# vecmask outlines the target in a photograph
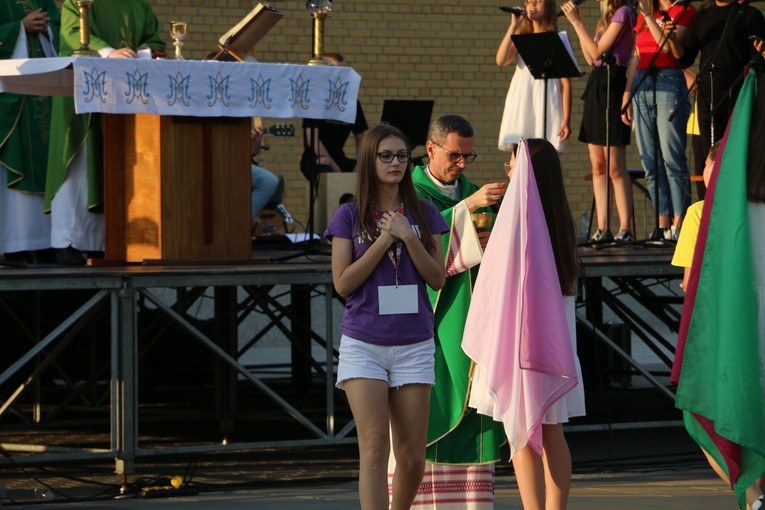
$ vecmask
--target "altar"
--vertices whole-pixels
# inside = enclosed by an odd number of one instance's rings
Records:
[[[246,260],[251,258],[250,164],[249,143],[250,117],[328,119],[352,123],[355,118],[360,75],[348,67],[206,61],[61,57],[44,59],[21,59],[0,61],[0,92],[40,95],[74,95],[76,112],[105,114],[104,186],[107,260],[123,262],[164,261]]]

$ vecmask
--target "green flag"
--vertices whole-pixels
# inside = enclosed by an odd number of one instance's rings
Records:
[[[680,330],[679,345],[684,344],[675,406],[683,410],[686,428],[695,441],[714,458],[727,473],[742,509],[746,507],[745,491],[765,470],[765,414],[760,372],[757,304],[747,207],[746,171],[751,116],[755,99],[755,74],[750,71],[742,87],[725,137],[718,171],[714,173],[706,199]]]

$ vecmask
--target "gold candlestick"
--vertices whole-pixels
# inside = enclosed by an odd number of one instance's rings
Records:
[[[89,16],[89,11],[93,4],[93,0],[77,0],[77,4],[79,11],[79,20],[80,48],[72,52],[72,56],[83,57],[100,57],[100,54],[96,51],[89,48],[90,37]]]
[[[324,23],[328,15],[331,10],[332,4],[331,0],[309,0],[306,5],[312,16],[313,21],[312,30],[312,58],[307,65],[331,65],[331,63],[324,58]]]

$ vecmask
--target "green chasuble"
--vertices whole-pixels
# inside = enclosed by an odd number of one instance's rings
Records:
[[[463,351],[461,345],[463,331],[478,267],[447,278],[445,285],[440,291],[428,290],[435,317],[435,385],[432,390],[429,413],[427,461],[432,462],[473,464],[497,461],[500,457],[500,446],[506,441],[502,424],[485,415],[481,415],[467,406],[470,387],[469,380],[471,361]],[[416,190],[420,198],[431,201],[441,212],[448,225],[452,226],[452,209],[458,202],[476,192],[479,188],[463,175],[459,177],[460,200],[455,201],[444,195],[428,176],[425,167],[417,166],[412,173]],[[448,233],[441,236],[445,257],[450,244],[450,237]],[[490,212],[489,207],[475,212]]]
[[[0,183],[20,192],[37,193],[44,193],[50,131],[51,97],[1,93],[0,101],[0,161],[7,169],[7,182]],[[57,51],[60,20],[60,13],[53,0],[0,0],[0,40],[4,43],[0,48],[0,59],[11,59],[22,35],[23,25],[22,21],[28,12],[42,9],[49,14],[49,26],[53,35],[52,45]],[[45,58],[45,54],[40,39],[45,36],[39,33],[26,33],[26,52],[15,54],[25,58]]]
[[[84,143],[88,140],[88,204],[91,209],[99,207],[102,202],[102,139],[100,114],[75,114],[74,101],[72,97],[54,97],[53,104],[51,138],[45,194],[45,208],[49,211],[51,201],[65,179],[70,163]],[[136,50],[145,45],[153,49],[165,48],[159,30],[159,24],[148,0],[96,0],[90,10],[90,48],[97,51],[110,47],[116,49],[128,47]],[[79,36],[79,14],[75,0],[64,0],[62,7],[60,55],[67,56],[80,47]]]

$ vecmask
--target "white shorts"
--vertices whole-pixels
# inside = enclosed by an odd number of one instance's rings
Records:
[[[409,384],[428,384],[433,385],[435,381],[434,366],[435,343],[433,338],[413,344],[397,346],[386,346],[367,343],[342,335],[340,345],[336,388],[343,389],[344,381],[356,378],[372,379],[386,381],[389,387],[398,387]]]

